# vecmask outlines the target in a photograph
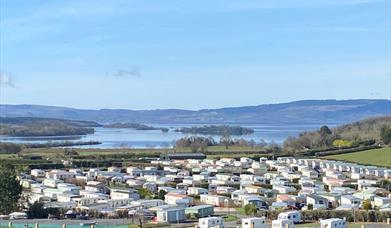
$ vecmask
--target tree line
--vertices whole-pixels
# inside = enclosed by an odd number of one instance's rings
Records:
[[[112,124],[107,124],[102,127],[107,128],[126,128],[138,130],[160,130],[163,132],[168,132],[169,130],[168,128],[156,127],[151,126],[143,124],[137,123],[110,123]]]
[[[278,144],[273,141],[269,142],[269,143],[262,139],[257,142],[254,140],[246,140],[241,138],[239,139],[233,139],[230,135],[226,134],[226,135],[221,136],[217,142],[212,136],[207,137],[199,136],[189,136],[181,138],[175,141],[174,147],[179,149],[182,148],[191,148],[191,152],[206,152],[209,146],[223,146],[227,149],[232,146],[238,147],[248,147],[262,149],[268,152],[280,152],[281,148]]]
[[[208,135],[236,135],[234,136],[246,135],[254,133],[254,129],[238,126],[218,125],[205,125],[203,126],[199,126],[187,127],[179,128],[175,130],[177,132],[193,134]]]

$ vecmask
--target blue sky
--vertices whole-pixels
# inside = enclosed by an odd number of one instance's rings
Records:
[[[132,0],[69,0],[65,1],[47,0],[24,1],[18,0],[1,0],[0,66],[1,70],[0,102],[10,104],[39,104],[88,108],[126,108],[137,109],[178,108],[195,109],[283,102],[302,99],[326,99],[391,98],[391,1],[387,0],[224,0],[162,0],[158,1]]]

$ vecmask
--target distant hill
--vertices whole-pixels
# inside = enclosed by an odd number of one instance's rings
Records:
[[[61,107],[34,105],[0,105],[0,116],[13,117],[40,117],[92,121],[104,124],[121,122],[138,123],[191,123],[204,124],[219,123],[224,124],[269,123],[278,124],[282,123],[291,124],[341,124],[356,121],[367,117],[388,115],[391,114],[391,100],[373,99],[361,99],[359,100],[306,100],[287,103],[215,109],[205,109],[196,111],[175,109],[139,110],[113,109],[90,110]]]

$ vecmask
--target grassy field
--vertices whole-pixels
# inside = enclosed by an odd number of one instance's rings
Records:
[[[139,154],[143,156],[148,156],[159,155],[164,153],[187,152],[191,152],[191,148],[178,148],[175,150],[171,148],[161,149],[154,148],[140,149],[133,148],[99,149],[80,149],[76,148],[74,149],[80,156],[87,156],[121,154]],[[241,155],[245,155],[246,153],[257,154],[262,154],[259,148],[246,147],[236,146],[231,146],[227,149],[223,146],[209,146],[205,152],[206,154],[211,155],[215,154],[221,156],[234,156],[239,157],[238,152]],[[63,148],[38,148],[34,149],[25,149],[19,154],[24,155],[38,155],[47,157],[58,156],[63,154],[64,150]]]
[[[357,152],[337,155],[332,155],[324,157],[326,159],[340,160],[358,163],[362,164],[373,165],[389,167],[391,167],[391,147],[384,147],[386,148],[375,149]]]
[[[373,223],[367,222],[369,223],[348,223],[347,226],[349,228],[361,228],[362,226],[363,225],[367,225],[364,227],[372,227],[387,228],[391,228],[391,225],[388,225],[384,223]],[[311,228],[320,227],[320,223],[316,223],[318,222],[314,223],[310,223],[295,225],[295,227],[304,228]]]

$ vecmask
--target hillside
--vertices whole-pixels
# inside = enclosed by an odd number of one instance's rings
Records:
[[[380,117],[373,117],[336,127],[331,129],[326,126],[322,126],[318,131],[303,132],[297,137],[290,137],[284,141],[284,149],[289,152],[302,151],[310,149],[311,150],[317,150],[337,148],[354,147],[360,144],[370,145],[377,143],[382,143],[389,144],[391,140],[391,116],[384,116]]]
[[[38,117],[93,121],[104,124],[109,123],[123,122],[136,123],[188,123],[209,124],[214,123],[231,124],[254,123],[270,123],[277,124],[281,123],[294,124],[342,124],[359,120],[367,117],[387,115],[391,113],[391,100],[305,100],[287,103],[240,107],[215,109],[205,109],[197,111],[174,109],[141,110],[109,109],[91,110],[60,107],[33,105],[0,105],[0,116],[11,117]]]
[[[90,134],[94,133],[94,127],[101,126],[95,122],[87,121],[81,121],[67,120],[44,118],[20,117],[0,117],[0,135],[17,136],[60,136],[79,135],[83,135]]]
[[[333,133],[344,139],[353,140],[358,137],[362,140],[370,140],[372,139],[377,141],[381,141],[380,133],[382,127],[387,126],[391,126],[391,116],[383,116],[385,117],[369,118],[365,119],[361,121],[358,121],[353,123],[340,126],[333,129]]]

